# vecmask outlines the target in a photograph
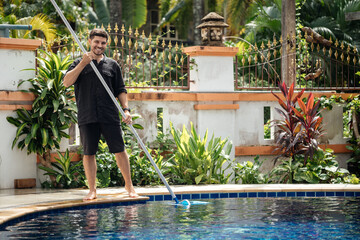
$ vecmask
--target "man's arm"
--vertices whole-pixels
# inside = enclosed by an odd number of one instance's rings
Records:
[[[87,65],[92,61],[92,57],[90,53],[85,53],[83,56],[82,60],[80,62],[75,68],[68,72],[66,74],[63,79],[63,83],[65,87],[68,87],[74,84],[82,71],[86,66]]]
[[[124,108],[128,108],[128,104],[127,93],[125,92],[121,92],[118,96],[118,98],[123,109]],[[122,120],[127,124],[131,124],[132,122],[130,112],[127,110],[124,111],[125,115],[125,119]]]

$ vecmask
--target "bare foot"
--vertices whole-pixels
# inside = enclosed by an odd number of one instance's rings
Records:
[[[83,201],[87,201],[96,199],[97,198],[96,191],[97,190],[93,191],[90,191],[87,196],[83,198]]]
[[[129,196],[129,197],[134,198],[139,197],[139,196],[135,191],[134,187],[132,186],[128,187],[125,187],[125,190],[128,192]]]

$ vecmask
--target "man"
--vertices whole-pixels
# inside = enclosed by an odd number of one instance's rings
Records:
[[[121,132],[119,113],[117,108],[96,75],[90,64],[91,60],[95,64],[110,89],[118,98],[126,116],[123,120],[126,124],[131,124],[132,120],[128,106],[127,93],[122,77],[120,66],[112,59],[107,58],[104,54],[108,41],[108,34],[103,29],[93,29],[90,33],[88,40],[91,48],[90,52],[85,53],[82,58],[76,59],[70,66],[63,80],[64,86],[68,87],[74,84],[76,100],[78,109],[78,123],[80,131],[80,136],[84,151],[83,163],[87,180],[89,185],[89,193],[83,200],[91,200],[96,198],[96,178],[97,168],[95,156],[97,151],[99,139],[102,133],[109,147],[110,152],[114,153],[117,164],[120,169],[125,181],[125,188],[130,197],[137,197],[131,178],[129,159],[124,147],[124,143]]]

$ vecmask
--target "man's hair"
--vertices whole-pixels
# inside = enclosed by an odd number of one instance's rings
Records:
[[[106,31],[102,29],[98,28],[94,28],[96,29],[93,29],[90,31],[89,38],[92,39],[96,36],[107,38],[105,39],[108,40],[108,35]]]

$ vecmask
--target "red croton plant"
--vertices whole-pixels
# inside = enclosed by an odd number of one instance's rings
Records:
[[[306,103],[301,99],[305,89],[295,95],[294,92],[294,83],[288,89],[286,85],[287,84],[283,83],[279,85],[279,87],[285,99],[283,100],[274,93],[272,93],[278,100],[281,108],[275,108],[277,112],[281,115],[282,120],[274,120],[271,126],[276,128],[275,135],[275,140],[278,145],[276,149],[281,153],[275,158],[275,162],[279,157],[289,157],[293,159],[296,154],[304,154],[304,164],[306,164],[308,158],[312,158],[314,153],[318,148],[318,140],[323,133],[321,125],[323,119],[318,110],[320,103],[319,101],[314,104],[314,96],[311,92]],[[299,105],[300,109],[296,110],[296,103]]]

